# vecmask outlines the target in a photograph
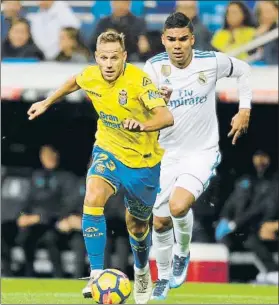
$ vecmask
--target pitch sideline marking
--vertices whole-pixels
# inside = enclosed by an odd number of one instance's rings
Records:
[[[211,297],[214,298],[223,298],[225,297],[230,299],[237,298],[247,298],[260,299],[258,298],[265,299],[272,299],[276,298],[276,295],[272,296],[266,296],[258,295],[260,296],[250,295],[230,295],[228,298],[228,295],[223,294],[201,294],[203,295],[195,294],[183,294],[179,293],[174,295],[177,297],[181,298],[184,297],[207,298]],[[45,293],[41,292],[35,293],[37,292],[31,293],[27,293],[29,292],[24,293],[16,292],[2,292],[2,298],[6,293],[6,295],[10,294],[15,295],[20,295],[25,294],[30,296],[33,295],[48,296],[50,295],[54,297],[75,297],[80,298],[82,294],[76,293]]]

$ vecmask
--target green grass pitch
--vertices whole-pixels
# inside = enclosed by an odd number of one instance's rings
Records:
[[[167,300],[159,303],[161,304],[278,304],[278,287],[259,286],[240,284],[210,284],[188,283],[179,288],[171,290]],[[93,304],[92,300],[82,298],[81,294],[81,290],[84,286],[86,282],[77,280],[60,280],[38,279],[7,279],[3,278],[1,281],[1,304]],[[127,303],[135,304],[131,295]],[[156,302],[149,302],[151,303],[156,304]]]

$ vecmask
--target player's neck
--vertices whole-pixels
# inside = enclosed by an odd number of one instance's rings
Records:
[[[180,69],[183,69],[187,67],[191,63],[193,56],[193,52],[191,51],[188,57],[185,62],[185,63],[178,64],[177,62],[171,61],[172,64],[176,67]]]

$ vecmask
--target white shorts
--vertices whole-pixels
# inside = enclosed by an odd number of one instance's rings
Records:
[[[153,211],[153,215],[160,217],[166,217],[170,216],[169,201],[170,196],[175,187],[181,187],[187,190],[193,194],[196,200],[205,191],[209,184],[212,177],[216,176],[216,167],[221,163],[221,155],[218,149],[215,148],[210,150],[196,153],[177,159],[169,158],[166,152],[161,163],[160,186],[160,192],[157,196]]]

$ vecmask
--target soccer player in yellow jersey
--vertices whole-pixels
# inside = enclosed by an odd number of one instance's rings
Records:
[[[121,188],[125,190],[126,222],[135,263],[135,280],[134,295],[136,303],[144,304],[148,302],[152,289],[148,260],[150,244],[150,235],[148,222],[159,187],[160,163],[163,152],[157,141],[158,137],[158,131],[174,124],[173,117],[156,88],[146,74],[136,66],[126,63],[127,54],[125,50],[124,35],[110,31],[101,34],[97,41],[96,59],[97,65],[88,67],[80,74],[72,78],[53,94],[45,100],[32,105],[28,112],[30,121],[44,113],[48,108],[62,97],[80,89],[85,90],[92,102],[99,116],[96,140],[93,150],[93,162],[88,172],[82,224],[84,237],[91,268],[90,280],[83,290],[84,297],[91,297],[91,287],[92,281],[104,267],[104,252],[106,240],[106,225],[103,211],[107,200]]]

